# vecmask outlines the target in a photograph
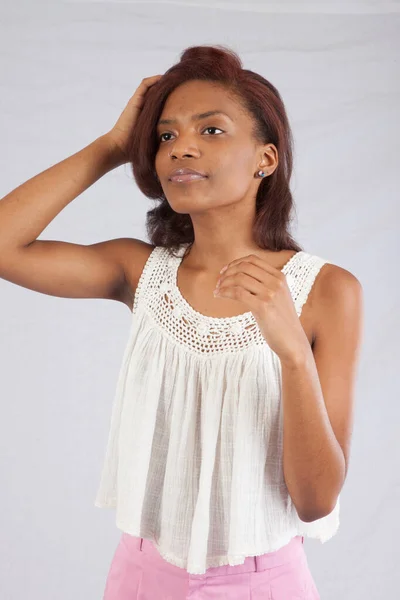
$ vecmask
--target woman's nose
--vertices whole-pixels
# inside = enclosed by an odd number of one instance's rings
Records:
[[[197,154],[195,152],[183,151],[174,151],[169,154],[170,157],[178,158],[189,157],[195,157]]]
[[[181,157],[185,156],[194,157],[199,156],[199,149],[194,146],[181,140],[176,143],[174,147],[169,150],[169,156]]]

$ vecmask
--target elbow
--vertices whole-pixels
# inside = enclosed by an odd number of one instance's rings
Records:
[[[309,523],[323,518],[327,516],[334,510],[335,504],[329,508],[323,507],[325,508],[317,508],[315,507],[311,508],[309,507],[305,510],[300,510],[296,508],[297,513],[301,521]]]
[[[302,522],[310,523],[322,518],[326,515],[321,512],[303,513],[297,511],[299,517]]]

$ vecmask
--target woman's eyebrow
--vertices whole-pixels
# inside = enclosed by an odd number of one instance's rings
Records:
[[[222,115],[227,117],[232,121],[233,121],[231,117],[227,114],[224,112],[220,110],[211,110],[213,111],[209,111],[202,113],[192,115],[191,119],[192,121],[196,120],[200,120],[204,118],[206,118],[213,115]],[[175,119],[162,119],[158,121],[157,126],[160,125],[169,125],[174,124],[178,121]]]

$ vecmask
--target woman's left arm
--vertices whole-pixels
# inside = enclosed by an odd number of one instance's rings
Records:
[[[307,340],[302,349],[282,361],[283,443],[283,466],[286,485],[300,518],[308,523],[329,514],[335,506],[347,474],[353,423],[355,381],[363,327],[363,304],[362,287],[357,278],[348,271],[330,263],[322,269],[314,286],[312,297],[312,312],[315,336],[312,349]]]

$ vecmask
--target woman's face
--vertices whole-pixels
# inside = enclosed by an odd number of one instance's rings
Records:
[[[260,168],[269,174],[277,167],[277,150],[272,144],[263,146],[256,143],[251,134],[253,123],[249,115],[222,85],[216,83],[196,80],[181,85],[168,96],[157,126],[158,147],[155,159],[155,169],[166,197],[173,210],[179,213],[189,213],[193,214],[243,201],[246,198],[254,204],[257,190],[262,179],[254,177]],[[205,173],[208,178],[182,183],[169,180],[171,171],[181,167],[186,167]],[[194,118],[198,114],[205,113],[210,111],[221,111],[226,114],[215,114],[201,118]],[[161,123],[170,119],[172,123]]]

